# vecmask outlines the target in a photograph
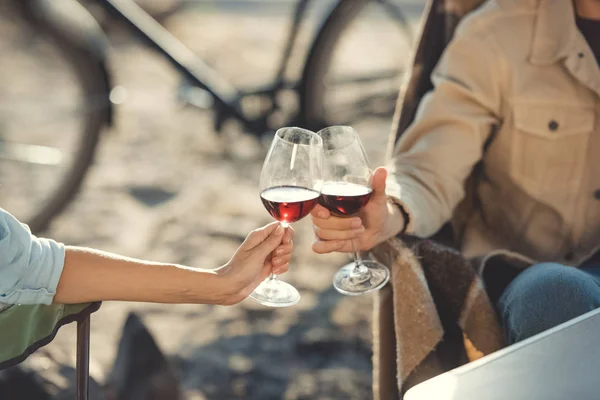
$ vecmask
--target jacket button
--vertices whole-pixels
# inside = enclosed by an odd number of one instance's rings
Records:
[[[594,193],[594,195],[595,199],[600,200],[600,189],[597,189]]]
[[[559,125],[557,121],[556,120],[552,120],[548,123],[548,127],[550,131],[556,131],[558,129]]]

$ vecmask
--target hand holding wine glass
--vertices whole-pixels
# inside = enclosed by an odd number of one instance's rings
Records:
[[[399,208],[390,202],[386,192],[386,186],[387,170],[383,167],[379,167],[373,172],[372,183],[373,192],[369,201],[357,214],[351,217],[344,217],[340,218],[321,205],[317,205],[311,213],[312,220],[317,238],[313,245],[313,250],[320,255],[332,252],[354,252],[351,240],[355,241],[356,249],[360,251],[367,251],[379,244],[397,235],[403,228],[405,224],[404,218]]]
[[[292,127],[281,129],[277,131],[263,165],[260,181],[261,199],[268,212],[285,228],[309,214],[318,202],[322,184],[322,172],[321,167],[323,154],[321,138],[313,132],[299,128]],[[298,292],[293,286],[281,281],[273,274],[258,287],[249,297],[264,305],[275,307],[290,306],[299,302],[300,296]]]
[[[367,293],[381,288],[389,279],[389,270],[384,266],[372,260],[362,260],[360,256],[356,241],[352,239],[353,234],[360,235],[362,226],[359,220],[350,219],[367,206],[373,195],[372,180],[372,172],[358,135],[353,128],[346,126],[334,126],[322,130],[317,133],[323,139],[324,157],[323,186],[319,203],[332,214],[350,220],[347,224],[350,229],[350,234],[346,233],[346,239],[350,239],[351,244],[354,255],[354,262],[343,267],[335,274],[333,284],[339,292],[349,295],[357,295]],[[377,193],[376,202],[381,202],[381,194]]]
[[[287,272],[292,253],[294,230],[289,226],[286,230],[278,223],[274,222],[249,233],[232,258],[222,267],[216,270],[217,274],[226,284],[223,293],[224,298],[219,304],[235,304],[247,298],[254,289],[272,273],[281,274]]]

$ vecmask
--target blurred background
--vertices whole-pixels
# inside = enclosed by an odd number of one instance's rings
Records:
[[[171,64],[107,11],[100,1],[87,0],[80,2],[99,24],[108,39],[106,65],[110,80],[109,105],[76,74],[72,59],[43,33],[22,22],[11,1],[2,0],[0,8],[0,205],[32,224],[42,235],[73,245],[89,246],[136,257],[212,269],[226,262],[250,230],[272,221],[260,202],[258,187],[260,168],[273,133],[268,129],[261,135],[226,117],[220,132],[215,129],[215,109],[208,94],[187,82]],[[299,289],[303,298],[297,306],[283,309],[268,309],[248,300],[234,307],[107,303],[92,318],[91,375],[102,383],[111,369],[125,317],[131,310],[138,313],[172,363],[187,399],[371,399],[371,330],[372,296],[344,297],[331,288],[331,277],[348,258],[344,255],[323,256],[312,253],[313,234],[308,219],[294,225],[296,232],[294,261],[284,279]],[[383,164],[393,110],[405,67],[409,62],[423,2],[419,0],[394,0],[392,9],[372,0],[337,33],[339,40],[324,50],[330,55],[316,79],[321,88],[303,100],[316,108],[300,118],[303,70],[313,42],[324,19],[339,2],[327,0],[309,2],[285,74],[286,88],[277,91],[278,110],[268,114],[269,129],[297,123],[316,129],[319,125],[349,123],[359,131],[373,167]],[[254,89],[272,86],[286,46],[297,0],[135,0],[145,10],[235,88],[256,93],[242,99],[246,115],[259,115],[273,103]],[[75,365],[75,327],[66,326],[35,362]],[[89,150],[92,111],[111,106],[114,110],[112,125],[99,124],[99,143]],[[52,202],[68,204],[57,216],[43,216],[38,230],[34,218]],[[74,170],[85,176],[76,196],[59,185],[73,179]],[[82,68],[96,85],[98,71]],[[68,199],[55,199],[55,191],[67,193]],[[397,9],[402,13],[400,29],[398,23]]]

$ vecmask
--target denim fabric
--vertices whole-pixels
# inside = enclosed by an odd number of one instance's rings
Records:
[[[583,314],[600,307],[600,266],[591,266],[579,269],[562,265],[557,263],[540,263],[527,269],[515,278],[503,293],[497,304],[497,309],[502,321],[509,343],[514,343],[530,337]]]

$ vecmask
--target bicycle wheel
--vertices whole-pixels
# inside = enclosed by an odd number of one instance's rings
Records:
[[[34,29],[14,6],[11,2],[0,2],[0,107],[0,206],[12,213],[36,232],[45,228],[51,219],[67,205],[78,188],[92,160],[101,129],[107,120],[108,93],[100,66],[82,48],[60,39],[60,35],[50,35],[46,30]]]
[[[345,0],[339,2],[323,24],[312,46],[304,68],[300,93],[300,120],[312,129],[319,129],[325,126],[338,125],[353,125],[361,135],[367,152],[377,164],[381,161],[385,152],[393,114],[402,80],[411,55],[412,39],[412,30],[405,10],[416,15],[420,12],[419,6],[399,0]]]

